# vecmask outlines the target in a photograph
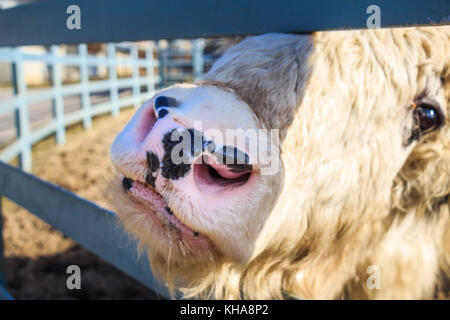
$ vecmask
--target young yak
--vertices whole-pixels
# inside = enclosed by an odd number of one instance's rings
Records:
[[[152,269],[172,290],[179,289],[185,297],[270,299],[287,298],[327,299],[342,298],[432,298],[448,284],[450,269],[450,133],[448,116],[450,112],[450,27],[438,27],[322,32],[306,35],[267,34],[248,38],[228,49],[201,81],[194,85],[178,85],[162,90],[142,106],[112,145],[111,158],[118,171],[117,207],[123,225],[139,239],[141,249],[147,250]],[[239,132],[237,139],[229,138],[229,132]]]

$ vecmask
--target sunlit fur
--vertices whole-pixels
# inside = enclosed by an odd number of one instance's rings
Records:
[[[198,253],[190,252],[183,258],[175,258],[166,250],[158,250],[158,242],[150,227],[142,223],[142,213],[133,214],[122,189],[117,190],[120,215],[126,228],[134,233],[148,251],[153,270],[172,287],[176,287],[188,297],[213,298],[358,298],[432,298],[450,277],[449,199],[450,187],[450,134],[448,117],[450,110],[450,27],[394,29],[322,32],[311,35],[290,35],[272,34],[248,38],[227,50],[199,85],[211,85],[231,91],[249,106],[267,128],[280,128],[282,169],[280,175],[270,177],[256,194],[272,194],[271,198],[259,197],[261,213],[269,212],[246,260],[239,263],[219,252]],[[408,144],[413,124],[412,112],[414,100],[423,93],[438,102],[445,116],[445,124],[439,129]],[[380,267],[381,288],[370,290],[367,286],[367,268],[370,264]],[[253,224],[241,225],[242,218],[229,223],[224,228],[253,228]],[[177,207],[179,200],[175,196],[170,202]],[[257,211],[253,219],[261,219]],[[243,203],[232,210],[245,207]]]

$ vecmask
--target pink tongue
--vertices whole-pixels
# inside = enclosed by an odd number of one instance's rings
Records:
[[[221,164],[212,162],[213,163],[209,163],[210,166],[215,169],[220,176],[226,179],[235,179],[247,173],[238,173],[232,172],[230,168],[228,168],[225,164]]]

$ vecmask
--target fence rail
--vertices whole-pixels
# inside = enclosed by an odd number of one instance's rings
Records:
[[[145,100],[153,95],[157,86],[165,86],[177,81],[200,79],[203,69],[203,40],[193,40],[192,51],[177,51],[166,49],[157,52],[158,56],[169,57],[164,59],[154,58],[155,52],[155,45],[145,48],[145,58],[139,58],[137,45],[129,44],[107,44],[107,57],[91,56],[87,54],[87,44],[78,44],[78,55],[59,55],[57,45],[51,46],[50,53],[42,54],[32,54],[23,52],[20,48],[0,48],[0,62],[12,63],[13,77],[14,97],[0,102],[0,116],[10,112],[16,112],[17,139],[0,152],[0,161],[8,162],[19,155],[19,165],[26,171],[31,170],[31,146],[55,132],[57,144],[65,144],[65,127],[81,121],[85,128],[90,128],[92,121],[92,117],[109,112],[116,117],[122,107],[133,105],[137,107]],[[25,61],[37,61],[45,63],[51,67],[52,88],[41,89],[36,92],[30,93],[25,82]],[[48,99],[52,99],[54,119],[35,131],[30,130],[30,117],[29,106],[34,103]],[[62,84],[62,66],[78,66],[80,70],[80,83],[67,85]],[[94,66],[108,66],[109,80],[90,81],[88,68]],[[72,95],[81,95],[81,109],[65,114],[63,98]],[[154,69],[160,69],[160,61],[164,61],[164,69],[190,67],[194,70],[190,73],[181,72],[176,75],[162,73],[156,74]],[[106,102],[91,105],[90,96],[93,92],[110,91],[110,100]],[[125,78],[117,78],[117,68],[124,65],[132,67],[131,77]],[[117,49],[130,50],[130,58],[117,58]],[[119,97],[119,91],[126,88],[132,88],[131,96]],[[170,58],[178,53],[191,58],[179,60]],[[140,76],[140,68],[147,70],[145,76]],[[140,92],[143,86],[147,88],[145,92]]]
[[[378,5],[381,9],[383,27],[439,23],[445,23],[444,19],[449,15],[449,0],[376,0],[343,0],[339,1],[319,0],[312,1],[284,0],[275,1],[269,0],[165,0],[129,0],[125,6],[122,0],[51,0],[0,11],[0,30],[9,30],[0,39],[0,45],[46,44],[93,42],[110,42],[207,37],[227,35],[241,35],[274,32],[308,32],[341,28],[366,28],[367,15],[365,10],[372,4]],[[66,27],[67,7],[74,4],[78,5],[81,12],[81,30],[71,30]]]

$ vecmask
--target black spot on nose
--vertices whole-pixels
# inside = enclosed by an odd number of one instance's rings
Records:
[[[175,129],[173,129],[165,134],[163,138],[163,142],[164,154],[162,160],[162,165],[161,170],[162,176],[168,179],[172,180],[176,180],[183,177],[187,175],[190,170],[191,166],[189,152],[190,150],[184,153],[184,148],[180,148],[180,149],[176,155],[178,159],[175,163],[172,158],[172,151],[179,143],[183,142],[183,135]]]
[[[168,207],[166,207],[166,211],[171,215],[173,215],[173,214],[172,210]]]
[[[155,172],[158,168],[159,170],[160,163],[158,158],[155,153],[151,152],[147,152],[147,164],[150,170],[150,172]]]
[[[161,108],[164,107],[177,107],[178,105],[178,103],[176,99],[170,97],[164,96],[158,96],[155,100],[154,104],[154,108],[156,111]]]
[[[133,184],[133,180],[129,178],[125,177],[124,177],[122,181],[122,185],[125,190],[129,190],[132,186]]]

